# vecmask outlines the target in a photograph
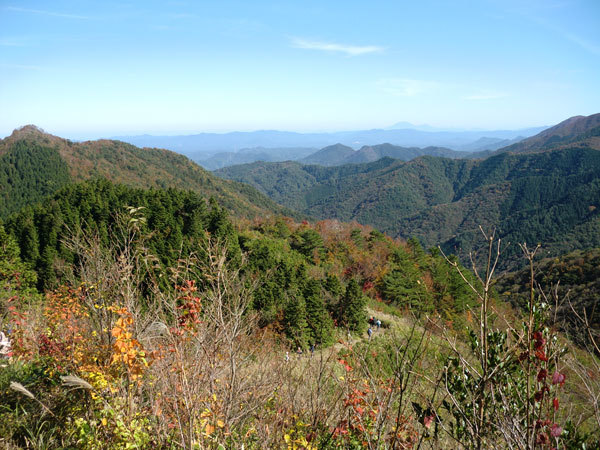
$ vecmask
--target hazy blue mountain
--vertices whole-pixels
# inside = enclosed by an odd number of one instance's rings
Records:
[[[483,137],[502,139],[513,139],[519,136],[529,137],[546,128],[538,127],[519,130],[442,131],[427,131],[412,129],[379,129],[325,133],[301,133],[267,130],[250,132],[214,133],[205,133],[182,136],[153,136],[149,135],[133,136],[121,136],[116,139],[142,147],[153,147],[166,148],[186,155],[195,160],[205,159],[219,152],[235,152],[243,148],[264,147],[268,148],[301,147],[321,148],[339,143],[357,149],[367,145],[372,145],[384,142],[405,147],[423,147],[434,146],[460,150],[462,146],[467,145]]]
[[[477,152],[482,151],[489,150],[493,151],[519,142],[525,139],[525,136],[518,136],[513,139],[507,139],[487,137],[483,137],[473,142],[463,146],[461,148],[462,151],[473,152]]]
[[[297,147],[275,148],[256,147],[242,149],[236,152],[221,152],[213,155],[207,158],[202,158],[203,155],[190,158],[206,169],[213,170],[234,165],[250,163],[257,161],[274,162],[299,159],[318,151],[314,148]]]

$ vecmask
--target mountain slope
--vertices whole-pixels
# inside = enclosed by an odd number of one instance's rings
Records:
[[[0,170],[0,216],[5,216],[25,205],[54,192],[69,182],[101,177],[132,186],[148,188],[163,188],[172,187],[192,190],[206,197],[213,196],[225,207],[238,215],[253,216],[260,214],[289,212],[247,185],[223,180],[214,176],[183,156],[167,150],[157,149],[141,149],[126,143],[108,140],[90,141],[77,143],[47,134],[33,126],[25,126],[0,142],[0,157],[3,163]]]
[[[523,140],[517,143],[501,149],[498,151],[509,151],[515,153],[522,153],[538,151],[544,151],[564,148],[585,147],[600,150],[600,113],[588,116],[574,116],[554,126],[543,131],[536,135]]]
[[[339,143],[337,144],[325,147],[314,153],[300,160],[301,163],[306,164],[313,164],[325,166],[330,166],[343,165],[348,157],[354,156],[355,150],[350,147]]]
[[[573,309],[582,317],[587,318],[598,339],[600,326],[600,310],[598,306],[598,298],[600,294],[600,248],[596,248],[585,251],[578,250],[555,258],[546,258],[535,262],[535,281],[547,289],[555,285],[558,296],[557,319],[563,330],[566,330],[574,341],[580,343],[589,343],[586,331],[573,313]],[[527,304],[529,293],[526,281],[530,279],[529,268],[518,271],[506,273],[496,281],[496,288],[501,298],[515,305],[522,307]]]
[[[567,149],[562,151],[519,155],[504,153],[482,160],[453,160],[426,156],[407,162],[386,158],[373,163],[326,168],[289,163],[278,165],[263,163],[224,169],[215,173],[252,184],[277,201],[317,218],[334,218],[371,225],[394,236],[420,238],[426,246],[441,244],[448,251],[463,254],[478,247],[480,225],[489,228],[495,226],[503,239],[512,243],[506,254],[506,265],[512,264],[519,254],[516,242],[544,243],[547,253],[556,254],[575,249],[600,246],[600,216],[598,212],[600,193],[600,153],[592,149]]]
[[[299,159],[309,155],[315,152],[316,148],[292,147],[274,148],[257,147],[242,149],[236,152],[221,152],[213,155],[207,158],[205,157],[189,155],[189,157],[201,166],[208,170],[213,170],[234,165],[251,163],[257,161],[274,162]]]

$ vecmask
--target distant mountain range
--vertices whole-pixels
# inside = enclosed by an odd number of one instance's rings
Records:
[[[338,143],[327,146],[319,150],[311,147],[287,147],[273,148],[259,147],[242,149],[236,152],[220,152],[208,157],[203,154],[195,153],[190,155],[197,163],[209,170],[213,170],[234,165],[249,163],[257,161],[276,162],[291,160],[309,164],[317,164],[326,166],[370,162],[386,156],[404,160],[409,160],[419,156],[428,155],[452,158],[479,158],[488,156],[492,151],[518,142],[525,138],[521,135],[515,138],[509,139],[490,137],[482,137],[459,148],[463,150],[452,150],[451,148],[435,146],[419,147],[404,147],[388,143],[373,145],[364,145],[356,150],[351,146]]]
[[[163,149],[141,149],[127,143],[111,140],[102,140],[77,143],[51,135],[31,124],[14,131],[12,135],[0,141],[0,218],[53,194],[62,187],[72,182],[101,177],[130,186],[148,188],[166,188],[171,187],[193,190],[206,198],[213,197],[222,205],[237,215],[249,217],[268,214],[293,214],[248,185],[229,181],[216,177],[182,155]]]
[[[418,129],[380,129],[323,133],[301,133],[265,130],[252,132],[208,133],[180,136],[153,136],[149,135],[116,137],[114,138],[141,147],[151,147],[166,148],[183,154],[197,161],[204,160],[217,153],[230,152],[237,153],[240,149],[261,147],[268,148],[313,148],[318,149],[339,143],[357,149],[366,146],[383,143],[407,147],[425,147],[432,146],[449,148],[455,150],[463,150],[467,146],[471,152],[490,149],[489,145],[505,140],[510,140],[520,137],[529,137],[542,131],[546,127],[537,127],[519,130],[444,131],[426,131]],[[489,138],[493,141],[484,141],[479,145],[473,144],[482,138]]]
[[[299,160],[300,163],[307,164],[315,164],[325,166],[334,166],[348,164],[357,164],[376,161],[382,158],[387,157],[408,161],[415,158],[426,155],[453,158],[468,158],[472,156],[472,152],[461,152],[442,147],[431,147],[421,148],[415,147],[407,148],[385,143],[371,146],[364,146],[358,150],[339,144],[326,147],[313,154]]]
[[[494,156],[482,160],[453,159],[425,156],[407,162],[386,157],[366,164],[351,164],[328,167],[304,165],[299,162],[257,163],[225,168],[215,172],[219,176],[252,184],[277,202],[319,219],[331,218],[368,224],[393,235],[407,238],[415,235],[427,246],[440,244],[448,251],[463,254],[477,248],[479,224],[485,227],[497,226],[500,236],[514,245],[508,250],[508,266],[511,257],[518,258],[517,242],[542,243],[550,254],[558,254],[578,248],[589,248],[600,245],[600,152],[593,146],[596,136],[595,116],[570,119],[530,139],[525,151],[514,155],[514,145],[502,149]],[[356,154],[354,150],[338,145],[321,151],[322,158],[338,154],[343,162]],[[562,145],[557,146],[557,135]]]

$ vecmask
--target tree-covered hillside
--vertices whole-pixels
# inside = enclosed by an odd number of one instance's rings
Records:
[[[600,184],[600,153],[590,148],[575,148],[553,152],[515,155],[504,153],[479,161],[424,157],[405,163],[397,160],[383,159],[373,163],[329,168],[288,163],[262,163],[226,168],[216,172],[221,176],[252,184],[278,202],[318,218],[331,217],[346,221],[355,220],[375,227],[393,235],[406,238],[416,235],[426,246],[439,245],[451,252],[464,254],[474,248],[479,225],[486,227],[497,226],[500,236],[507,242],[543,243],[548,254],[559,254],[576,248],[588,248],[600,245],[598,213],[598,203]],[[507,249],[507,264],[519,254],[515,244]]]
[[[190,189],[204,196],[213,196],[227,209],[240,216],[252,217],[258,215],[284,213],[291,214],[251,187],[241,183],[225,181],[214,176],[183,156],[170,151],[158,149],[142,149],[122,142],[105,140],[76,143],[47,134],[32,126],[25,126],[0,142],[0,218],[27,204],[39,200],[44,196],[54,192],[71,180],[78,181],[101,177],[132,186],[142,187]]]
[[[227,243],[229,258],[236,262],[244,252],[248,254],[248,266],[263,281],[257,292],[256,304],[267,323],[284,319],[281,325],[288,330],[298,325],[286,316],[287,308],[305,304],[303,311],[294,311],[293,316],[306,314],[307,325],[297,339],[306,344],[310,335],[313,340],[318,337],[314,328],[315,311],[327,311],[338,324],[345,323],[346,308],[341,304],[346,282],[355,278],[365,291],[400,308],[409,308],[417,312],[434,311],[453,318],[474,300],[459,284],[441,256],[424,252],[416,240],[406,245],[395,243],[378,232],[330,221],[321,222],[315,226],[294,223],[286,220],[262,221],[236,229],[225,210],[215,201],[208,201],[190,191],[152,189],[146,190],[111,184],[107,179],[67,186],[35,207],[28,206],[5,221],[5,229],[19,245],[21,258],[36,270],[39,290],[49,290],[77,278],[81,256],[76,249],[83,236],[94,236],[100,246],[110,247],[123,224],[118,221],[135,210],[141,233],[147,235],[144,245],[149,253],[157,257],[162,268],[176,265],[178,260],[196,252],[207,239],[217,238]]]
[[[542,289],[546,289],[547,301],[552,308],[556,307],[557,319],[561,326],[573,340],[579,343],[589,343],[588,331],[592,332],[597,340],[600,335],[600,305],[598,301],[600,294],[600,249],[596,248],[584,251],[579,250],[553,258],[545,258],[535,265],[535,280],[538,292]],[[522,307],[526,304],[529,293],[526,286],[529,276],[529,268],[504,274],[496,281],[496,288],[501,299],[509,302],[518,307]],[[587,319],[591,330],[582,327],[582,319]]]
[[[511,145],[505,147],[499,150],[499,152],[525,153],[577,147],[586,147],[600,150],[600,113],[587,116],[575,116],[568,119],[533,136]]]
[[[5,217],[31,203],[36,202],[53,193],[71,181],[68,165],[61,157],[57,149],[45,147],[33,142],[18,141],[12,147],[11,151],[4,153],[0,153],[0,217]]]
[[[566,446],[598,445],[593,406],[598,390],[593,362],[564,357],[566,345],[535,302],[530,306],[535,315],[519,329],[519,313],[492,299],[489,281],[479,281],[451,257],[447,261],[436,248],[426,252],[417,240],[395,241],[369,227],[326,220],[313,224],[283,218],[231,219],[222,206],[191,191],[135,188],[100,180],[67,185],[37,205],[27,206],[0,226],[0,330],[8,331],[10,345],[2,335],[0,369],[0,444],[9,448],[286,448],[415,448],[427,441],[435,448],[502,448],[526,441]]]
[[[373,162],[386,157],[407,161],[424,155],[452,158],[467,158],[471,157],[472,153],[452,150],[444,147],[403,147],[386,143],[374,145],[366,145],[355,151],[350,147],[340,144],[338,144],[326,147],[300,160],[300,163],[308,165],[337,166],[347,164],[357,164]]]

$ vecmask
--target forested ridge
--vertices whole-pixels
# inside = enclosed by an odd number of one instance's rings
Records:
[[[514,245],[507,250],[505,265],[510,265],[519,254],[517,242],[544,243],[546,254],[560,254],[573,249],[599,246],[597,199],[600,180],[600,152],[587,148],[574,148],[559,151],[518,155],[504,153],[479,161],[424,157],[408,162],[384,158],[373,163],[334,167],[304,166],[297,163],[256,163],[222,169],[214,173],[252,184],[278,202],[318,218],[330,217],[372,225],[394,236],[419,238],[426,246],[440,245],[447,251],[464,255],[476,247],[479,226],[496,226],[500,237]]]
[[[100,177],[135,187],[148,188],[170,188],[189,189],[206,196],[212,196],[219,200],[221,205],[237,215],[251,217],[257,214],[273,214],[284,213],[294,215],[292,211],[284,209],[246,184],[224,181],[214,176],[183,156],[167,150],[146,148],[142,149],[123,142],[108,140],[74,142],[48,134],[33,126],[27,126],[14,131],[12,135],[0,141],[0,219],[20,208],[55,192],[70,181],[81,181]]]
[[[556,286],[555,291],[548,293],[550,302],[557,302],[556,312],[558,323],[569,334],[570,338],[582,345],[589,341],[589,331],[597,338],[600,328],[600,306],[598,300],[600,296],[600,249],[596,248],[588,250],[579,250],[555,257],[540,260],[535,269],[535,281],[539,291],[544,286]],[[496,281],[496,288],[501,299],[521,308],[526,303],[528,293],[526,287],[529,276],[528,269],[506,273]],[[592,330],[581,327],[581,322],[578,316],[587,320]]]

